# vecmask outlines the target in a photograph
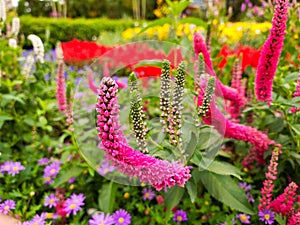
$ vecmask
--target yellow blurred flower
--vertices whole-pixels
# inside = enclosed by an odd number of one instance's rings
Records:
[[[243,38],[247,37],[251,38],[260,36],[264,32],[268,31],[271,27],[271,23],[267,22],[263,23],[251,23],[245,22],[229,23],[225,23],[217,24],[218,21],[215,18],[211,23],[217,26],[218,32],[221,35],[221,39],[229,43],[233,43],[237,42]],[[150,28],[146,31],[144,35],[148,38],[152,38],[156,37],[159,40],[165,40],[170,38],[170,31],[171,27],[169,24],[165,24],[162,26],[157,26]],[[176,36],[180,38],[186,36],[192,40],[193,38],[193,33],[198,32],[205,33],[205,28],[191,24],[186,23],[184,24],[179,24],[176,30]],[[129,40],[137,36],[141,29],[139,26],[135,28],[129,28],[122,33],[122,36],[125,40]],[[299,35],[295,34],[294,38],[297,39]]]

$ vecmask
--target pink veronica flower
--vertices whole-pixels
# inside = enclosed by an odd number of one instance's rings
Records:
[[[278,160],[280,152],[281,151],[276,148],[272,151],[272,154],[270,164],[268,167],[268,171],[265,175],[266,178],[264,182],[263,181],[263,186],[261,190],[261,196],[260,203],[258,207],[260,211],[262,211],[266,209],[270,209],[270,207],[272,199],[272,194],[274,187],[273,181],[277,180],[276,179],[277,172]]]
[[[296,193],[298,186],[293,182],[292,182],[285,188],[284,192],[275,199],[273,201],[270,206],[273,210],[273,211],[277,213],[281,213],[283,217],[284,216],[289,215],[289,214],[293,209],[293,205],[296,200]]]
[[[272,21],[272,27],[269,35],[263,47],[259,61],[256,74],[255,83],[255,94],[258,101],[263,101],[272,102],[272,87],[273,81],[281,52],[283,45],[284,37],[285,33],[288,10],[288,0],[276,0],[275,10]]]
[[[57,81],[56,96],[59,108],[60,111],[64,113],[66,109],[67,102],[66,99],[65,86],[64,69],[64,65],[63,61],[60,61],[58,65],[57,77]]]
[[[127,143],[125,138],[120,128],[120,124],[118,120],[119,108],[117,101],[117,93],[118,87],[115,81],[109,77],[104,77],[98,90],[99,97],[96,105],[96,109],[98,113],[97,120],[97,125],[98,135],[101,140],[101,144],[107,154],[106,155],[107,159],[111,161],[113,166],[117,168],[121,172],[131,177],[137,177],[142,182],[148,183],[158,190],[175,185],[183,186],[187,180],[191,177],[189,168],[178,162],[170,162],[158,159],[149,155],[144,154],[131,148]]]
[[[221,83],[219,79],[217,77],[215,72],[213,68],[212,60],[211,60],[209,52],[207,49],[205,42],[203,38],[199,33],[195,33],[194,36],[194,46],[195,58],[198,59],[199,52],[200,53],[202,53],[204,58],[205,65],[205,69],[207,73],[215,77],[216,77],[216,86],[221,92],[222,93],[217,92],[216,91],[217,95],[223,95],[224,99],[232,101],[234,104],[240,106],[238,107],[243,107],[246,103],[244,96],[241,96],[237,90],[233,88],[227,86]]]

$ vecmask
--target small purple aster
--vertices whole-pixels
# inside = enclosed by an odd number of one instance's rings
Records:
[[[143,191],[143,199],[144,201],[148,199],[148,200],[152,200],[155,196],[155,192],[154,194],[153,190],[146,188],[144,188]]]
[[[47,165],[50,161],[50,159],[46,158],[42,158],[38,160],[38,165]]]
[[[55,194],[50,194],[50,195],[45,197],[44,206],[49,207],[49,208],[56,207],[56,205],[58,201],[58,200],[55,196]]]
[[[259,219],[259,220],[264,222],[266,224],[272,224],[274,223],[274,219],[275,213],[268,209],[266,209],[262,211],[259,211],[259,214],[258,214],[260,218]]]
[[[249,221],[250,217],[250,216],[246,214],[245,214],[241,213],[243,214],[239,214],[235,217],[239,219],[242,224],[250,224],[250,219]]]
[[[103,212],[99,214],[95,214],[91,217],[93,218],[89,220],[89,225],[112,225],[114,224],[114,220],[112,216],[108,214],[106,216]]]
[[[11,209],[15,209],[16,204],[15,203],[13,200],[8,200],[4,201],[4,202],[0,204],[0,212],[4,214],[5,214],[9,213]]]
[[[9,161],[5,162],[4,162],[1,167],[0,170],[2,173],[5,172],[6,172],[11,175],[14,176],[17,174],[19,174],[20,171],[25,169],[25,167],[20,164],[22,163],[18,162],[14,162]]]
[[[46,221],[45,222],[46,217],[45,214],[42,213],[41,215],[35,215],[31,221],[30,221],[31,223],[29,224],[34,225],[45,225]]]
[[[127,225],[131,224],[131,216],[126,210],[122,209],[121,209],[117,211],[112,215],[114,220],[115,225]]]
[[[115,167],[110,164],[107,160],[103,160],[97,171],[100,175],[104,176],[106,174],[110,172],[113,172],[115,169]]]
[[[53,162],[53,163],[45,167],[44,172],[43,178],[45,179],[45,183],[48,184],[52,183],[54,178],[55,178],[60,170],[60,162]]]
[[[80,207],[84,205],[84,201],[85,197],[83,194],[72,194],[66,201],[66,205],[64,210],[68,215],[72,213],[74,214],[72,215],[76,215],[78,211],[79,211],[83,208]]]
[[[178,224],[181,224],[179,223],[184,222],[188,220],[188,218],[186,212],[183,210],[177,210],[174,214],[173,220]]]
[[[247,192],[251,190],[252,189],[252,185],[245,182],[239,182],[238,185],[240,187],[246,191]]]
[[[68,180],[68,184],[69,184],[73,183],[76,179],[76,177],[72,177]]]

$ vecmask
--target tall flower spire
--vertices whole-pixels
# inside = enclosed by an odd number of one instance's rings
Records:
[[[276,4],[272,21],[272,27],[269,35],[263,47],[259,61],[256,74],[255,83],[255,94],[258,101],[265,101],[269,103],[272,101],[272,87],[273,81],[281,52],[283,45],[284,38],[286,27],[289,0],[276,0]]]
[[[224,98],[224,99],[229,100],[233,102],[236,102],[234,103],[241,106],[241,107],[245,105],[245,98],[244,98],[240,96],[238,91],[221,83],[219,79],[217,77],[213,67],[212,60],[211,60],[209,52],[205,44],[205,42],[203,38],[199,33],[195,33],[194,36],[194,50],[196,59],[198,59],[199,53],[202,53],[203,55],[204,60],[205,64],[205,71],[212,76],[216,77],[216,86],[221,92]]]
[[[268,171],[265,175],[266,179],[263,183],[263,186],[261,190],[261,197],[259,206],[258,206],[260,211],[262,211],[266,209],[270,209],[272,198],[272,193],[274,188],[274,184],[272,183],[276,180],[278,161],[279,155],[280,153],[280,149],[276,148],[272,151],[272,154],[270,164],[268,167]]]
[[[101,140],[101,147],[107,152],[106,156],[108,160],[112,161],[112,165],[117,168],[121,172],[131,177],[137,177],[142,182],[148,183],[158,190],[176,185],[183,186],[187,180],[191,177],[189,167],[185,166],[179,162],[170,162],[158,159],[149,155],[144,154],[131,148],[126,142],[126,140],[120,128],[119,118],[119,109],[117,93],[118,86],[114,80],[109,77],[104,77],[98,90],[98,102],[96,105],[96,109],[98,114],[97,119],[97,125],[98,135]]]
[[[57,77],[56,97],[58,102],[59,110],[64,113],[65,113],[66,107],[67,107],[66,92],[65,87],[64,68],[63,54],[62,50],[61,45],[59,42],[56,47],[56,54],[58,62]]]

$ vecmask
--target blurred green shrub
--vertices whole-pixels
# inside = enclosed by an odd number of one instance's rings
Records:
[[[76,19],[68,19],[58,18],[60,19],[42,17],[37,18],[29,16],[20,17],[21,24],[21,28],[20,33],[26,37],[30,34],[35,34],[39,36],[43,41],[55,47],[56,42],[59,40],[63,42],[71,40],[75,38],[81,40],[90,40],[88,41],[96,40],[101,33],[102,32],[107,31],[114,32],[118,30],[124,30],[135,25],[133,20],[113,20],[105,18],[89,19],[80,18]],[[24,48],[31,46],[31,43],[26,41],[24,44]]]

